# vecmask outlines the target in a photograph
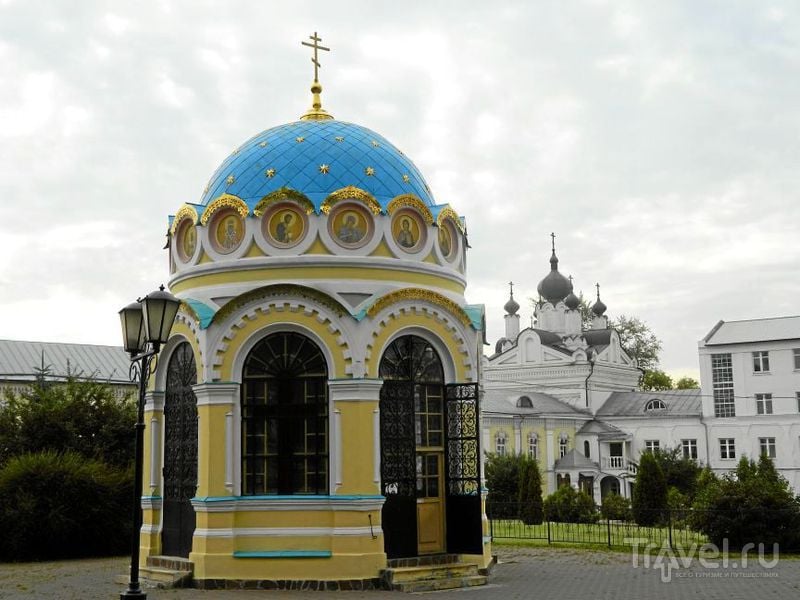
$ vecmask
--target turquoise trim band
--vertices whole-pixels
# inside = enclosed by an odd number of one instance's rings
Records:
[[[331,551],[319,550],[293,550],[289,551],[233,551],[233,558],[329,558],[333,555]]]
[[[340,501],[344,502],[356,500],[383,500],[385,496],[379,495],[260,495],[256,496],[234,496],[200,497],[191,498],[194,502],[211,502],[240,501],[244,502],[251,501],[284,501],[289,500],[301,502],[306,501]]]

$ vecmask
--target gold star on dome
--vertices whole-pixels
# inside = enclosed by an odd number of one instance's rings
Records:
[[[303,136],[299,136],[296,139],[296,141],[297,143],[301,143],[305,141],[305,138]]]
[[[344,141],[344,137],[342,136],[336,136],[335,139],[335,141],[340,143]]]
[[[209,189],[209,185],[207,184],[204,189],[203,192],[204,194],[208,193]]]
[[[230,174],[226,179],[226,183],[229,185],[233,184],[235,181],[235,179],[234,175]]]
[[[410,178],[407,174],[403,174],[402,177],[402,179],[404,183],[408,183],[410,182]]]
[[[375,147],[379,147],[379,143],[375,140],[373,139],[371,142],[372,146]]]
[[[259,144],[259,145],[261,148],[265,148],[268,145],[266,141],[264,141]]]
[[[232,151],[232,155],[237,155],[239,152],[239,148],[237,148]]]
[[[319,172],[322,174],[326,174],[328,173],[330,169],[329,165],[325,164],[321,164],[319,167]]]
[[[268,178],[272,178],[275,176],[276,172],[277,171],[273,168],[272,168],[265,170],[265,174]]]
[[[365,174],[368,176],[374,176],[375,172],[375,170],[373,167],[369,166],[365,168]]]

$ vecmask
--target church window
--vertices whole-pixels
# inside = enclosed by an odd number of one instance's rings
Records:
[[[507,437],[505,432],[499,430],[495,437],[495,452],[500,456],[505,456],[507,452]]]
[[[720,459],[736,459],[735,438],[719,438],[720,450]]]
[[[316,344],[305,336],[295,333],[286,332],[268,335],[252,349],[245,360],[242,390],[242,495],[316,495],[328,493],[328,428],[327,365],[322,353]]]
[[[769,360],[769,351],[757,351],[752,353],[753,359],[753,371],[756,373],[766,373],[770,371]]]
[[[533,406],[531,398],[527,396],[522,396],[518,398],[516,406],[519,408],[533,408]]]
[[[756,411],[758,415],[766,415],[773,414],[773,402],[771,393],[761,393],[759,394],[755,394],[756,406]]]
[[[666,411],[666,406],[664,402],[660,399],[655,398],[648,401],[645,408],[645,412],[660,411]]]
[[[535,459],[539,459],[538,452],[538,435],[535,433],[530,433],[528,437],[528,453],[530,458]]]
[[[776,442],[774,437],[767,437],[763,438],[759,438],[760,454],[768,457],[769,458],[776,458]]]
[[[645,451],[649,452],[654,453],[660,450],[660,440],[645,440]]]
[[[569,436],[562,433],[559,439],[559,455],[561,459],[567,454],[569,447]]]
[[[698,459],[697,444],[697,439],[684,439],[681,441],[683,457],[687,459]]]
[[[586,458],[590,458],[590,444],[588,440],[584,442],[584,454]]]
[[[797,348],[793,350],[794,365],[794,370],[800,370],[800,348]]]
[[[716,417],[736,417],[731,355],[730,353],[724,353],[711,355],[712,379],[714,409]]]

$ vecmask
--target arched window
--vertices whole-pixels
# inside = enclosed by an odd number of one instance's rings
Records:
[[[569,436],[565,433],[561,433],[559,440],[559,455],[561,459],[567,454],[569,447]]]
[[[520,396],[517,401],[516,406],[520,408],[533,408],[533,406],[531,398],[527,396]]]
[[[507,434],[503,431],[498,431],[495,437],[495,452],[501,456],[505,456],[507,452]]]
[[[586,458],[590,458],[590,443],[587,439],[587,441],[584,441],[584,454]]]
[[[528,454],[530,458],[534,459],[538,459],[538,434],[531,432],[528,436]]]
[[[660,411],[666,411],[667,408],[664,402],[660,399],[655,398],[648,401],[645,407],[645,412]]]
[[[315,495],[328,493],[328,430],[327,365],[319,347],[307,337],[296,333],[285,332],[268,335],[252,349],[245,360],[242,389],[242,495],[303,494]]]

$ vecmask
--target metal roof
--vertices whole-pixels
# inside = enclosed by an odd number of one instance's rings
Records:
[[[597,470],[599,469],[599,465],[587,458],[582,454],[573,449],[571,449],[562,457],[557,460],[554,464],[554,470],[588,469]]]
[[[520,415],[536,415],[540,414],[555,415],[587,416],[586,413],[552,396],[543,393],[533,392],[510,392],[506,390],[496,390],[486,389],[481,409],[485,413],[496,413]],[[531,399],[532,408],[517,406],[517,401],[521,396],[526,396]]]
[[[701,389],[689,389],[687,390],[650,391],[613,392],[597,412],[597,416],[646,416],[651,417],[702,416]],[[660,399],[666,406],[666,410],[645,412],[646,404],[653,399]]]
[[[50,378],[62,379],[71,374],[81,377],[90,377],[115,383],[123,383],[130,384],[129,375],[130,360],[122,347],[81,344],[0,340],[0,379],[8,381],[31,381],[35,379],[37,368],[48,367]]]
[[[703,340],[707,346],[716,345],[800,339],[800,316],[786,316],[769,318],[734,321],[720,321],[706,336]]]

